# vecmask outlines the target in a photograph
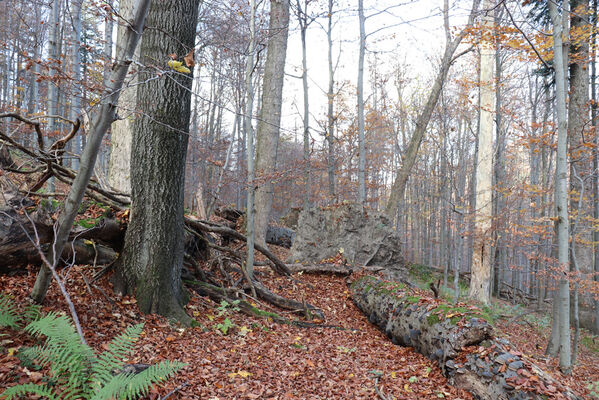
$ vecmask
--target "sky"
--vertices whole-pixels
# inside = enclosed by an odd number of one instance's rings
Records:
[[[443,0],[435,0],[373,1],[365,0],[364,4],[366,17],[367,49],[365,63],[365,98],[369,96],[368,68],[376,53],[377,69],[383,73],[391,71],[397,63],[406,64],[409,78],[421,84],[429,82],[434,73],[434,62],[440,58],[445,43],[442,15]],[[339,64],[335,79],[339,82],[347,80],[356,85],[358,70],[359,28],[357,8],[357,0],[344,1],[343,11],[336,15],[333,37],[334,44],[333,57],[339,57]],[[324,117],[326,112],[326,92],[328,84],[328,66],[326,32],[326,18],[322,18],[310,26],[307,33],[309,92],[311,113],[320,118]],[[288,133],[296,128],[301,137],[303,101],[302,80],[287,75],[284,88],[284,106],[282,120],[282,126]],[[301,41],[296,15],[292,14],[286,66],[286,73],[298,76],[302,73],[301,64],[302,60]],[[469,11],[470,1],[450,1],[450,26],[465,25]],[[395,94],[395,89],[389,88],[388,93]]]

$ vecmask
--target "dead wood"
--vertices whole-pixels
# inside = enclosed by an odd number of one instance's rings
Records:
[[[413,347],[418,352],[437,362],[446,377],[455,385],[470,392],[478,399],[490,400],[501,399],[545,399],[549,395],[560,393],[568,399],[581,399],[576,394],[539,368],[515,349],[507,340],[495,338],[492,327],[484,318],[484,313],[475,307],[464,304],[452,305],[440,300],[425,296],[395,282],[386,282],[367,276],[355,282],[352,286],[352,297],[357,306],[368,316],[370,321],[378,326],[390,337],[394,344]]]
[[[199,221],[186,217],[185,222],[187,225],[204,232],[211,232],[232,237],[243,242],[247,242],[247,237],[244,235],[230,228],[214,224],[211,224],[204,221]],[[254,248],[266,256],[274,265],[273,269],[280,274],[290,276],[291,272],[288,267],[269,250],[266,248],[256,243]]]
[[[294,273],[329,273],[343,275],[350,275],[353,273],[361,271],[367,271],[371,273],[375,273],[384,270],[384,267],[372,265],[368,266],[356,266],[356,267],[349,265],[329,263],[315,264],[301,264],[298,263],[294,264],[287,264],[287,268]]]

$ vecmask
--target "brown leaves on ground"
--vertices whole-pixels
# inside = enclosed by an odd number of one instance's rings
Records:
[[[286,278],[273,276],[264,268],[261,278],[274,291],[287,296],[305,299],[323,310],[327,317],[326,324],[341,328],[306,328],[278,324],[269,319],[249,317],[226,309],[217,310],[218,304],[192,293],[188,311],[202,326],[194,328],[182,328],[170,325],[163,317],[140,315],[133,298],[115,298],[107,280],[101,282],[102,289],[115,300],[114,305],[95,288],[91,294],[80,275],[92,276],[88,267],[74,267],[68,272],[67,287],[77,308],[88,342],[98,350],[126,327],[139,322],[145,322],[145,329],[130,363],[155,363],[161,360],[178,360],[190,364],[171,381],[153,390],[148,398],[155,399],[186,383],[171,399],[376,399],[375,378],[380,375],[377,386],[389,399],[472,399],[471,395],[449,385],[436,364],[410,349],[393,345],[353,304],[344,278],[325,275],[302,275],[298,277],[303,283],[293,282]],[[40,376],[22,367],[14,354],[19,346],[32,344],[26,335],[12,335],[0,345],[0,387],[39,380]],[[32,269],[26,276],[0,277],[0,291],[11,294],[23,302],[34,281],[36,269]],[[577,367],[573,376],[599,377],[598,363],[584,352],[581,356],[583,367]],[[66,310],[65,303],[53,284],[43,310]],[[514,337],[509,337],[527,352],[534,352],[527,344],[539,342],[539,338],[526,337],[526,332],[516,331],[523,336],[518,343]],[[561,380],[584,393],[581,382],[557,376]],[[232,325],[225,336],[216,326],[227,320]],[[542,367],[556,368],[552,361]],[[283,312],[274,310],[282,315],[291,316]]]

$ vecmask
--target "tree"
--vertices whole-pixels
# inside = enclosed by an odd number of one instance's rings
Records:
[[[130,163],[132,140],[132,127],[136,103],[137,89],[136,85],[137,81],[137,74],[132,73],[130,79],[127,83],[119,100],[119,119],[112,124],[111,131],[111,139],[110,158],[108,170],[108,183],[116,190],[127,193],[131,193],[130,168]],[[135,0],[119,0],[119,13],[123,18],[127,19],[135,5]],[[121,37],[127,33],[127,25],[121,22],[118,26],[117,33],[117,53]],[[139,49],[136,49],[135,59],[139,59]]]
[[[265,245],[265,235],[272,207],[273,193],[272,175],[275,171],[278,148],[281,116],[282,96],[289,24],[289,0],[271,0],[270,7],[270,15],[266,62],[265,61],[262,94],[262,103],[256,136],[257,141],[255,166],[256,170],[256,178],[264,182],[256,188],[255,198],[255,235],[257,243]]]
[[[397,172],[385,210],[386,215],[391,219],[396,216],[399,204],[404,195],[406,184],[413,166],[416,161],[417,155],[429,122],[440,95],[450,67],[457,57],[454,57],[454,53],[467,33],[467,29],[462,30],[456,37],[452,38],[449,23],[449,7],[448,0],[444,0],[444,9],[443,7],[446,41],[445,48],[440,67],[428,97],[426,103],[418,115],[415,128],[408,145],[405,156],[403,158],[403,163]],[[472,6],[467,26],[472,25],[481,0],[473,0]]]
[[[136,2],[136,6],[128,25],[127,34],[120,38],[121,46],[117,54],[117,60],[108,80],[109,85],[106,89],[100,108],[92,124],[91,130],[88,141],[81,157],[79,170],[74,180],[64,204],[64,209],[59,216],[56,236],[48,258],[50,266],[42,265],[31,293],[31,297],[38,302],[42,302],[45,296],[59,259],[65,247],[80,205],[93,172],[96,160],[103,138],[114,119],[116,114],[116,107],[128,69],[133,60],[134,51],[141,36],[149,6],[150,0]]]
[[[364,61],[366,41],[365,24],[366,18],[364,12],[363,0],[358,0],[359,28],[360,33],[359,44],[358,74],[357,83],[357,98],[358,120],[358,151],[359,155],[358,166],[358,201],[363,204],[366,200],[365,171],[366,157],[364,124],[365,126],[364,115],[364,96],[363,92],[364,88],[363,82],[364,72]]]
[[[487,236],[491,228],[492,210],[493,145],[495,96],[494,85],[494,73],[495,53],[492,35],[493,31],[494,18],[491,12],[494,0],[486,0],[483,7],[487,13],[484,18],[480,54],[480,121],[478,137],[479,148],[476,165],[477,170],[476,183],[476,205],[475,230],[476,238],[474,244],[472,263],[472,273],[469,293],[471,297],[485,304],[490,303],[490,292],[492,249],[487,240]]]
[[[145,32],[141,44],[142,64],[148,67],[139,75],[143,84],[138,86],[137,99],[141,114],[134,122],[131,164],[132,201],[130,222],[127,229],[123,254],[119,260],[114,288],[121,293],[135,294],[140,310],[145,313],[155,313],[171,317],[186,323],[191,321],[182,307],[186,299],[181,279],[184,251],[184,189],[185,165],[190,117],[192,77],[183,71],[157,72],[153,66],[161,59],[165,65],[170,55],[186,56],[186,62],[190,68],[194,63],[187,60],[193,53],[199,0],[152,1],[146,24],[155,28]],[[155,79],[157,74],[161,74],[160,79]]]
[[[566,35],[562,18],[559,14],[557,2],[549,1],[549,13],[553,28],[553,43],[556,86],[556,109],[558,125],[558,132],[557,155],[555,177],[555,188],[556,226],[557,238],[558,260],[560,270],[559,289],[559,295],[554,297],[554,301],[559,302],[559,307],[554,307],[558,312],[553,314],[553,319],[560,319],[557,327],[559,334],[560,368],[564,372],[569,372],[571,367],[570,330],[570,302],[569,283],[567,274],[569,257],[569,231],[568,208],[567,165],[567,124],[566,93],[565,89],[566,79],[564,65],[564,51],[562,35]]]
[[[335,144],[334,127],[335,122],[334,109],[334,83],[335,85],[334,76],[333,57],[332,53],[333,43],[332,38],[333,18],[334,0],[328,0],[327,32],[328,70],[329,76],[327,98],[327,125],[326,136],[328,147],[327,167],[328,173],[328,189],[331,202],[334,202],[335,196],[335,153],[334,148]]]
[[[247,140],[247,167],[248,171],[247,180],[248,184],[246,210],[247,208],[247,253],[245,267],[244,271],[249,285],[253,277],[255,233],[255,195],[254,180],[255,176],[254,153],[254,133],[252,121],[254,106],[254,88],[253,79],[256,33],[256,4],[255,0],[250,0],[250,33],[245,77],[246,91],[246,114],[244,120],[245,132]]]

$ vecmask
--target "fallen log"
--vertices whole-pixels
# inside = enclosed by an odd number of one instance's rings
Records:
[[[331,263],[311,264],[301,264],[298,263],[294,264],[287,264],[287,266],[291,272],[296,273],[302,272],[303,273],[329,273],[343,275],[350,275],[353,273],[361,271],[366,271],[374,273],[384,270],[384,267],[371,265],[372,266],[364,266],[356,267],[349,265]]]
[[[451,383],[472,393],[475,398],[486,400],[531,399],[538,400],[550,398],[581,399],[572,391],[535,365],[512,347],[507,340],[494,337],[493,330],[485,313],[476,307],[465,304],[452,305],[396,282],[386,282],[367,275],[352,284],[352,297],[357,306],[369,317],[370,322],[375,324],[389,336],[394,344],[412,347],[420,353],[437,362],[444,374]]]
[[[270,225],[268,225],[265,237],[266,243],[287,248],[291,248],[296,235],[295,231],[285,227]],[[238,209],[229,207],[224,207],[215,209],[215,214],[220,217],[237,225],[239,219],[245,216],[244,212]]]

